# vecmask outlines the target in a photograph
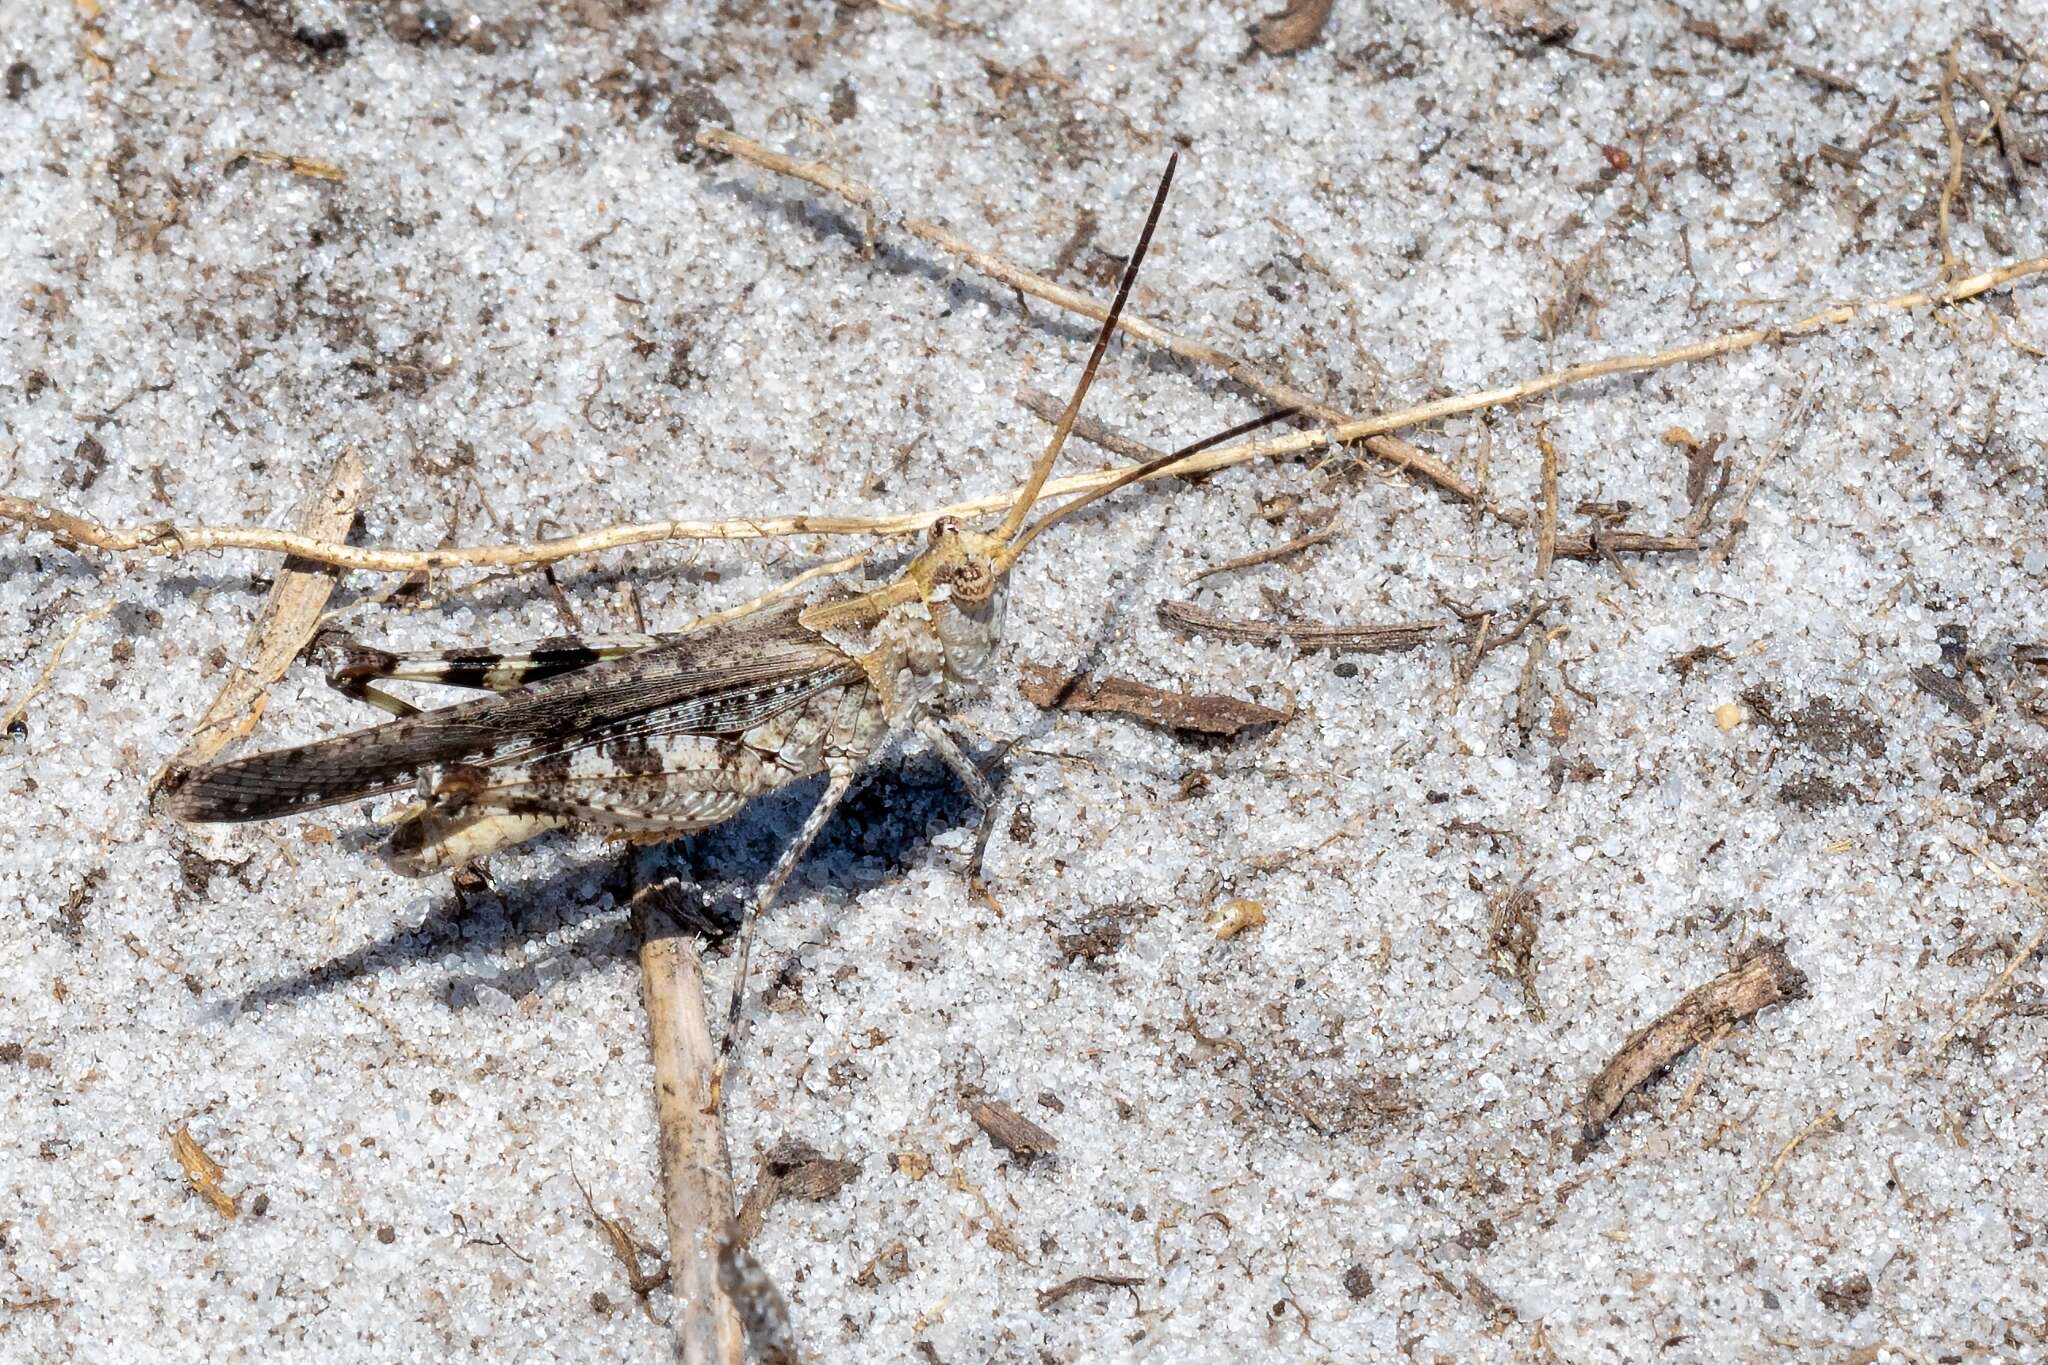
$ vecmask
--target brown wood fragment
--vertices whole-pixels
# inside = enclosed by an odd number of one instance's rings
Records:
[[[851,1279],[851,1283],[858,1287],[872,1289],[881,1284],[880,1271],[886,1271],[891,1280],[900,1279],[909,1273],[910,1267],[906,1243],[899,1239],[871,1257]]]
[[[1539,426],[1536,435],[1542,455],[1541,478],[1542,501],[1539,519],[1536,576],[1546,578],[1557,553],[1557,538],[1559,456],[1555,446],[1545,430]],[[1600,546],[1589,536],[1589,544],[1596,555],[1600,552]]]
[[[1049,1133],[1008,1106],[998,1102],[983,1101],[976,1104],[971,1113],[972,1119],[996,1146],[1027,1159],[1049,1154],[1058,1149],[1057,1140]]]
[[[1983,709],[1968,697],[1960,681],[1934,666],[1922,665],[1913,668],[1909,675],[1919,689],[1940,702],[1966,724],[1974,724],[1983,715]]]
[[[1723,642],[1715,642],[1698,646],[1671,657],[1665,665],[1666,669],[1676,674],[1682,682],[1688,680],[1692,670],[1704,662],[1711,661],[1726,663],[1733,662]]]
[[[652,1290],[668,1282],[670,1278],[670,1267],[664,1264],[651,1273],[643,1272],[639,1266],[640,1246],[631,1229],[623,1220],[609,1218],[597,1210],[589,1191],[579,1178],[572,1175],[589,1215],[606,1237],[607,1242],[626,1273],[630,1289],[639,1300],[650,1321],[655,1320],[648,1296]]]
[[[1132,460],[1147,462],[1161,458],[1165,452],[1110,428],[1098,420],[1083,415],[1076,419],[1071,433],[1073,437]],[[1042,420],[1055,424],[1062,420],[1067,400],[1043,390],[1025,387],[1018,392],[1019,401]]]
[[[1280,56],[1302,51],[1314,44],[1330,16],[1334,0],[1289,0],[1285,9],[1263,17],[1253,29],[1253,39],[1258,48],[1269,56]]]
[[[1755,55],[1770,51],[1773,45],[1769,37],[1761,30],[1744,33],[1724,31],[1713,21],[1688,18],[1680,25],[1685,32],[1702,38],[1732,53],[1739,55]]]
[[[1136,1302],[1135,1287],[1146,1282],[1143,1276],[1106,1273],[1079,1275],[1041,1292],[1038,1297],[1038,1308],[1044,1310],[1077,1293],[1094,1288],[1131,1288]]]
[[[736,1240],[740,1246],[751,1246],[770,1208],[784,1197],[816,1202],[830,1199],[860,1175],[859,1162],[827,1158],[804,1142],[791,1140],[779,1144],[764,1158],[762,1176],[742,1204],[736,1220]]]
[[[181,1125],[171,1136],[172,1153],[184,1171],[189,1185],[210,1203],[223,1218],[233,1220],[239,1216],[239,1201],[222,1190],[220,1183],[225,1175],[224,1168],[207,1153],[191,1135],[187,1126]]]
[[[1125,715],[1165,729],[1233,737],[1248,728],[1286,723],[1293,716],[1293,710],[1280,711],[1245,700],[1217,694],[1187,694],[1167,691],[1127,679],[1090,674],[1071,675],[1028,661],[1021,666],[1020,692],[1027,700],[1044,709]]]
[[[182,748],[152,779],[152,792],[214,757],[228,745],[247,736],[255,727],[268,701],[268,691],[312,638],[340,571],[289,557],[279,569],[265,604],[243,647],[251,662],[230,667],[226,683]],[[321,488],[301,505],[293,526],[302,534],[318,540],[341,540],[352,525],[364,490],[365,474],[361,458],[351,449],[339,456]]]
[[[1205,568],[1191,575],[1185,582],[1192,584],[1210,576],[1279,560],[1327,541],[1335,534],[1334,527],[1325,526],[1301,535],[1279,545],[1240,556]]]
[[[732,1187],[717,1095],[715,1052],[708,1033],[698,940],[683,931],[666,882],[640,888],[633,898],[633,917],[641,939],[639,953],[654,1072],[658,1144],[676,1313],[671,1324],[676,1358],[688,1365],[742,1365],[748,1351],[740,1310],[725,1284],[727,1256],[734,1248]],[[636,1293],[642,1292],[636,1265],[625,1257]]]
[[[1432,622],[1354,626],[1350,627],[1246,621],[1220,617],[1188,602],[1161,602],[1156,612],[1162,623],[1181,631],[1238,642],[1275,646],[1290,641],[1303,650],[1330,650],[1334,652],[1392,652],[1418,647],[1435,637],[1442,627]]]
[[[1582,1142],[1593,1143],[1632,1091],[1687,1052],[1721,1031],[1776,1003],[1805,998],[1808,978],[1790,963],[1780,943],[1767,943],[1749,950],[1733,968],[1691,992],[1660,1019],[1631,1035],[1591,1084],[1582,1107]]]

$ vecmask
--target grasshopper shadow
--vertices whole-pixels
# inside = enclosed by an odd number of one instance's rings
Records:
[[[450,1009],[501,1007],[556,982],[635,960],[639,943],[622,910],[632,895],[631,852],[598,871],[595,858],[582,858],[545,876],[510,882],[482,895],[446,892],[420,922],[398,927],[344,955],[256,985],[225,1002],[236,1016],[312,998],[397,966],[463,953],[493,953],[567,926],[589,925],[591,930],[548,958],[497,974],[452,974],[448,981]],[[937,834],[978,824],[980,812],[937,756],[921,752],[904,760],[887,762],[837,810],[792,878],[792,885],[846,886],[857,864],[880,864],[889,876],[900,874]],[[823,790],[822,777],[759,798],[727,823],[661,847],[659,871],[675,874],[705,899],[710,918],[728,933],[745,899],[766,875]]]

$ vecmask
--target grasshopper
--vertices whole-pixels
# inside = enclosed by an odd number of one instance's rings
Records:
[[[1211,445],[1288,415],[1272,413],[1145,464],[1025,525],[1100,367],[1160,217],[1178,155],[1170,160],[1081,377],[1017,500],[991,534],[941,518],[901,575],[882,587],[787,604],[678,633],[549,641],[506,655],[471,650],[405,655],[355,648],[330,683],[398,717],[367,730],[215,764],[190,773],[171,794],[168,810],[187,823],[267,820],[413,787],[418,799],[396,819],[384,856],[393,869],[412,877],[450,871],[554,829],[595,828],[654,843],[720,824],[760,794],[824,773],[825,790],[743,912],[724,1048],[729,1055],[737,1030],[753,927],[863,771],[902,738],[920,734],[964,785],[986,817],[995,797],[986,777],[939,721],[953,695],[984,685],[1000,642],[1009,572],[1035,538],[1082,507]],[[370,685],[384,678],[485,690],[490,696],[424,712]]]

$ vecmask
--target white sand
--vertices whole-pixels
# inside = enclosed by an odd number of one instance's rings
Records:
[[[1583,501],[1629,502],[1637,530],[1682,522],[1687,458],[1663,433],[1725,434],[1735,496],[1763,470],[1733,554],[1561,564],[1535,585],[1533,540],[1376,466],[1275,464],[1130,496],[1052,537],[1016,582],[1014,656],[1299,707],[1270,735],[1205,746],[1106,717],[1043,718],[1004,684],[962,718],[985,748],[1021,731],[988,868],[1000,917],[966,892],[974,812],[921,752],[867,788],[800,870],[756,954],[753,1039],[729,1100],[738,1184],[788,1139],[861,1164],[835,1199],[777,1206],[758,1244],[814,1360],[948,1361],[2041,1359],[2044,1348],[2043,1042],[2034,963],[1938,1057],[1927,1053],[2044,913],[1991,869],[2042,880],[2048,740],[2012,646],[2047,639],[2048,291],[2006,295],[1545,399],[1493,427],[1490,485],[1509,504],[1535,502],[1540,421],[1561,450],[1564,529],[1584,530]],[[1062,279],[1100,293],[1172,144],[1187,155],[1136,307],[1360,413],[1939,281],[1936,205],[1948,161],[1933,92],[1962,11],[1930,1],[1752,8],[1723,27],[1768,43],[1745,53],[1686,32],[1674,6],[1580,5],[1570,50],[1431,0],[1343,4],[1321,44],[1294,58],[1247,54],[1252,8],[954,3],[947,24],[855,5],[680,7],[494,0],[435,41],[410,4],[104,0],[97,32],[72,4],[12,0],[0,21],[20,98],[0,98],[0,485],[113,521],[278,522],[348,445],[370,464],[365,538],[381,545],[520,538],[661,515],[898,510],[1007,487],[1044,437],[1014,393],[1071,384],[1087,332],[881,227],[881,254],[822,196],[738,165],[678,161],[671,104],[721,101],[742,133],[841,165],[889,198],[1043,270],[1089,211],[1100,221]],[[0,698],[20,695],[73,621],[105,601],[1,755],[0,1356],[12,1360],[649,1360],[664,1350],[576,1190],[656,1241],[660,1227],[642,1008],[610,852],[595,839],[547,840],[495,864],[501,892],[460,914],[446,885],[399,881],[369,858],[369,811],[195,834],[147,811],[143,785],[205,709],[277,566],[262,555],[121,562],[0,535]],[[1352,622],[1444,617],[1439,595],[1508,612],[1554,596],[1533,736],[1511,724],[1528,636],[1458,682],[1454,652],[1304,657],[1168,633],[1154,606],[1188,596],[1230,616]],[[1657,1079],[1581,1159],[1574,1106],[1608,1055],[1746,945],[1778,937],[1812,986]],[[658,627],[749,595],[844,545],[803,542],[635,550],[562,566],[561,586],[590,629],[621,629],[630,580]],[[561,629],[540,577],[466,574],[414,611],[364,602],[385,580],[346,578],[339,624],[398,647],[516,641]],[[1120,347],[1090,411],[1158,445],[1228,426],[1259,405],[1219,376]],[[1995,142],[1969,153],[1952,243],[1971,268],[2042,251],[2040,165],[2016,201]],[[684,850],[711,891],[741,892],[801,817],[807,790]],[[1488,899],[1526,877],[1539,896],[1538,1022],[1487,951]],[[1298,533],[1255,514],[1280,493],[1334,513],[1337,539],[1297,559],[1182,586],[1191,571]],[[370,720],[301,665],[276,690],[257,742],[303,740]],[[1962,54],[2039,154],[2041,74],[1972,37]],[[1976,731],[1913,683],[1952,622],[1969,630]],[[994,1150],[966,1115],[979,1097],[1010,1103],[1056,1136],[1059,1154],[1027,1167]],[[226,1169],[233,1223],[186,1189],[165,1133],[183,1123]],[[1469,473],[1482,427],[1466,418],[1415,438]],[[1218,942],[1203,917],[1237,896],[1264,904],[1265,927]],[[1779,722],[1717,729],[1714,709],[1767,684]],[[230,159],[253,148],[333,162],[342,184]],[[1060,942],[1117,910],[1116,951],[1070,961]],[[1141,1277],[1040,1308],[1039,1292],[1090,1272]],[[1748,1210],[1780,1147],[1831,1106],[1840,1120],[1807,1138]],[[2001,23],[2038,46],[2040,7],[2012,5]],[[1670,658],[1718,642],[1729,656],[1679,677]],[[347,36],[315,56],[291,30]]]

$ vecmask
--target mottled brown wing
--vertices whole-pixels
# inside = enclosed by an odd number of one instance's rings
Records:
[[[799,703],[823,688],[859,679],[861,669],[850,657],[799,624],[796,605],[691,631],[637,653],[605,660],[507,692],[317,742],[229,761],[193,772],[170,796],[170,813],[187,822],[237,822],[261,820],[336,804],[405,787],[432,765],[463,763],[483,765],[574,743],[576,736],[642,718],[651,730],[711,734],[738,733]]]

